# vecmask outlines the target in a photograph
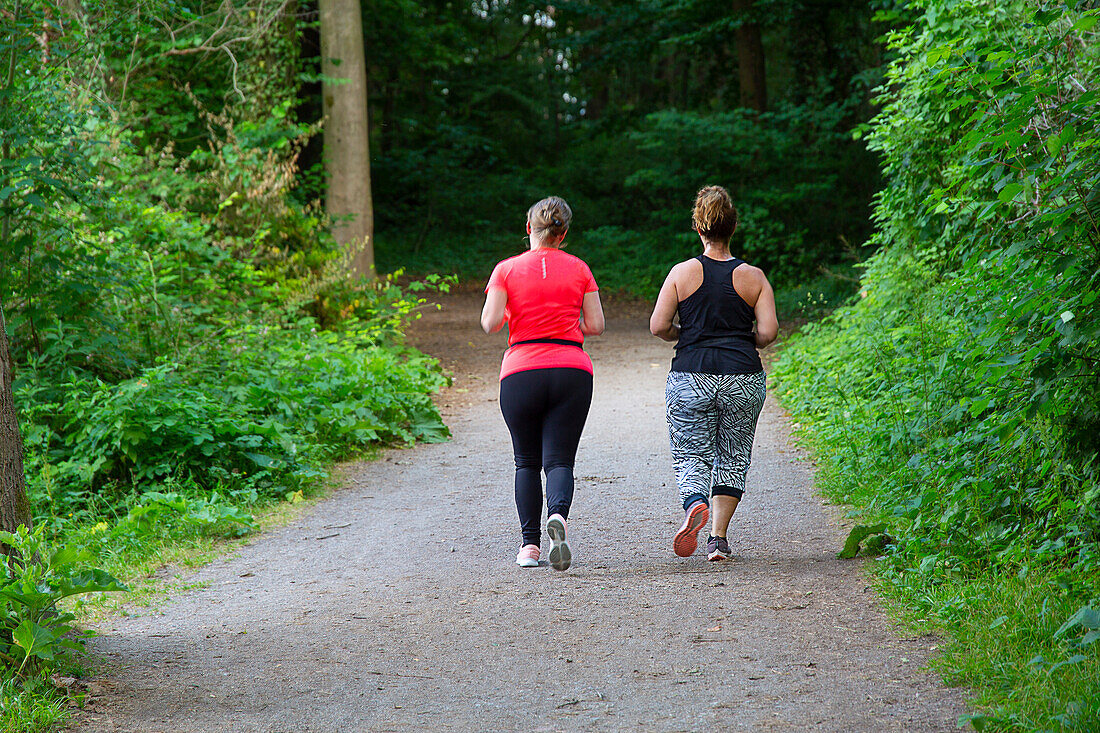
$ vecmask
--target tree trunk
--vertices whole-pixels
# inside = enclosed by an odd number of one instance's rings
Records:
[[[0,530],[12,532],[20,525],[31,526],[30,506],[26,494],[23,461],[23,444],[13,397],[12,384],[12,368],[2,302],[0,302]],[[0,555],[7,554],[8,547],[0,547]]]
[[[359,0],[319,0],[320,13],[322,72],[326,78],[344,80],[339,83],[324,83],[323,92],[325,165],[329,180],[325,211],[334,219],[333,234],[337,242],[348,248],[352,255],[351,267],[354,274],[370,278],[375,277],[373,238],[374,220],[370,181],[370,151],[365,61],[360,4]]]
[[[740,103],[742,107],[750,108],[758,112],[765,112],[767,107],[765,71],[765,59],[761,37],[761,28],[752,10],[753,0],[733,0],[733,8],[740,18],[741,23],[736,32],[736,39],[739,61]]]
[[[0,296],[0,530],[12,532],[21,524],[31,527],[30,507],[26,495],[23,462],[23,446],[12,390],[12,366],[3,311],[2,293]],[[15,76],[15,38],[11,36],[3,89],[10,94]],[[7,164],[11,156],[11,139],[6,133],[0,145],[0,160],[3,164],[4,175],[0,179],[0,187],[7,187],[10,183]],[[7,211],[0,222],[0,252],[7,253],[12,231],[12,213]],[[17,0],[14,7],[13,20],[18,22],[20,14],[20,4]],[[9,555],[10,547],[0,545],[0,555]],[[0,275],[5,263],[0,259]]]

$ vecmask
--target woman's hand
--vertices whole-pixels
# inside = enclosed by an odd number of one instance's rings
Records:
[[[490,287],[487,293],[486,300],[481,316],[480,322],[483,329],[488,335],[500,330],[504,324],[505,309],[507,304],[507,293],[503,288]]]

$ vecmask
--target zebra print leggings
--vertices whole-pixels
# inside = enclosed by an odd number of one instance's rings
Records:
[[[749,467],[756,424],[765,399],[766,375],[763,371],[753,374],[720,375],[672,371],[666,381],[666,411],[673,462],[680,498],[686,508],[699,499],[708,500],[711,495],[727,495],[740,498],[744,491],[746,474]]]

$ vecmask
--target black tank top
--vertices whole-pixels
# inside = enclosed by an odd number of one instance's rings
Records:
[[[726,261],[718,261],[700,254],[698,258],[703,268],[703,280],[698,289],[678,304],[681,331],[671,367],[673,371],[716,374],[752,374],[763,371],[753,332],[755,317],[754,311],[735,290],[732,281],[733,270],[745,262],[736,258]]]

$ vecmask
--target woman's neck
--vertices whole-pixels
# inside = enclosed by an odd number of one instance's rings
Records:
[[[536,239],[533,235],[530,239],[530,248],[532,251],[537,250],[556,250],[560,249],[564,238],[557,238],[553,237],[541,239]]]
[[[704,240],[704,256],[717,260],[730,260],[732,256],[729,250],[728,242],[717,242]]]

